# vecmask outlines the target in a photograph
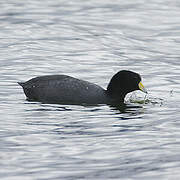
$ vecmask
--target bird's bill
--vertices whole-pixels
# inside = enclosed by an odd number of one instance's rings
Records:
[[[148,93],[146,89],[142,83],[141,80],[138,85],[140,90],[145,93]]]

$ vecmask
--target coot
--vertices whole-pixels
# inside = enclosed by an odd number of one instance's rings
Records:
[[[26,82],[17,82],[23,88],[24,92],[27,97],[27,100],[44,102],[45,103],[71,104],[116,104],[123,103],[125,98],[126,94],[136,90],[140,90],[146,93],[147,92],[142,83],[141,78],[139,74],[131,71],[125,70],[121,70],[113,76],[108,85],[107,90],[106,90],[99,86],[95,84],[69,76],[65,75],[54,75],[42,76],[33,78]]]

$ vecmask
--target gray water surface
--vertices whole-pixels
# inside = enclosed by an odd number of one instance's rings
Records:
[[[0,2],[0,107],[0,179],[44,180],[49,179],[92,179],[96,180],[115,179],[164,179],[180,179],[180,85],[180,2],[176,0],[158,0],[110,1],[106,0],[102,1],[91,0],[87,1],[80,0],[68,1],[59,0],[55,1],[44,0],[44,1],[7,0]],[[129,69],[141,74],[145,85],[149,92],[148,101],[144,101],[144,94],[139,91],[127,96],[126,101],[128,108],[123,110],[105,105],[95,106],[85,106],[46,104],[26,101],[22,88],[15,82],[24,81],[36,76],[54,74],[66,74],[95,83],[106,88],[111,77],[118,71],[123,69]]]

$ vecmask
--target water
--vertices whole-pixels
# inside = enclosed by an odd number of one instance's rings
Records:
[[[148,1],[144,0],[124,1],[97,1],[93,0],[87,1],[80,0],[74,1],[37,1],[33,0],[29,1],[6,0],[1,2],[0,23],[0,65],[1,69],[0,84],[0,139],[0,178],[4,180],[24,179],[28,180],[41,179],[96,179],[176,179],[180,178],[180,125],[179,121],[180,95],[180,53],[179,49],[180,41],[180,17],[180,2],[176,0],[154,0]],[[128,69],[140,73],[143,78],[143,83],[149,91],[148,97],[144,101],[144,93],[137,92],[127,96],[126,100],[128,108],[124,109],[111,107],[106,105],[89,107],[68,105],[55,105],[27,102],[21,88],[17,85],[16,81],[24,81],[36,76],[51,74],[65,74],[90,81],[106,88],[111,76],[121,69]]]

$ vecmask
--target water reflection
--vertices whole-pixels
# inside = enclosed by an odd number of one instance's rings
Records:
[[[137,105],[124,104],[121,104],[117,105],[111,105],[110,107],[112,110],[116,110],[117,111],[118,109],[119,113],[133,113],[134,111],[134,113],[139,111],[140,108],[143,108],[143,106]]]
[[[139,105],[135,105],[139,101],[134,101],[134,105],[133,102],[131,104],[127,104],[123,103],[109,105],[103,104],[83,104],[75,105],[67,104],[69,105],[63,104],[47,104],[43,103],[35,102],[32,103],[32,101],[28,103],[29,102],[23,103],[27,105],[29,105],[27,104],[34,106],[38,105],[37,108],[34,108],[26,110],[27,111],[70,111],[77,110],[77,109],[81,111],[88,112],[95,112],[99,111],[105,106],[110,107],[111,110],[119,111],[119,113],[127,113],[132,112],[137,109],[142,108],[144,107]],[[142,104],[141,102],[138,104]]]

